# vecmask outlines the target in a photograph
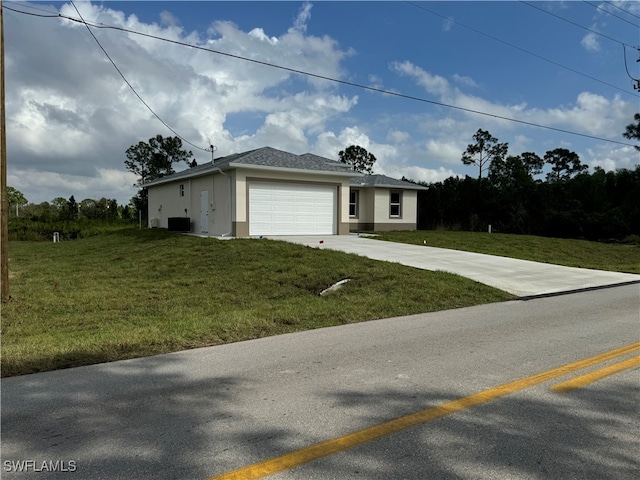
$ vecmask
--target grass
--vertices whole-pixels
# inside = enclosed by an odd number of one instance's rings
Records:
[[[177,235],[161,230],[129,229],[68,242],[9,242],[11,300],[2,307],[2,377],[156,354],[322,327],[507,300],[514,297],[506,293],[452,274],[424,271],[341,253],[266,240],[218,240]],[[318,296],[321,290],[344,278],[353,279],[342,288],[329,296]]]
[[[420,245],[424,244],[428,246],[453,249],[508,257],[566,266],[640,274],[640,244],[613,244],[581,240],[550,238],[533,236],[508,234],[434,230],[434,231],[402,231],[381,233],[378,239]]]

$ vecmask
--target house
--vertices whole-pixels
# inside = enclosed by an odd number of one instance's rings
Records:
[[[365,175],[353,171],[349,165],[312,154],[298,155],[267,147],[226,156],[147,183],[149,208],[149,226],[202,233],[212,236],[309,235],[348,234],[351,230],[366,229],[416,229],[416,191],[424,187],[378,175]]]

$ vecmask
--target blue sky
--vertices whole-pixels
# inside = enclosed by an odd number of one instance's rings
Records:
[[[541,154],[560,146],[574,151],[592,168],[634,168],[640,161],[638,153],[621,134],[640,109],[640,99],[625,68],[622,44],[626,44],[628,73],[639,78],[640,6],[638,2],[504,2],[293,2],[194,2],[110,2],[75,2],[85,20],[145,33],[301,71],[420,99],[409,99],[308,76],[114,30],[91,30],[139,95],[172,128],[195,146],[188,145],[200,164],[211,159],[202,149],[213,143],[219,156],[267,145],[296,153],[310,152],[336,159],[338,151],[352,144],[363,146],[378,158],[375,172],[430,182],[456,175],[478,176],[475,169],[463,165],[459,159],[479,127],[508,144],[510,155],[530,151]],[[63,19],[30,16],[5,9],[8,182],[34,203],[74,195],[76,199],[108,197],[124,203],[135,194],[134,179],[123,167],[127,147],[157,134],[173,136],[132,93],[83,25]],[[6,7],[34,14],[79,17],[71,2],[3,2]],[[594,139],[461,111],[443,104],[506,117],[599,138]]]

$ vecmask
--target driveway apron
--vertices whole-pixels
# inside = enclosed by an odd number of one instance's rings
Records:
[[[497,256],[447,249],[382,241],[352,234],[331,236],[273,236],[267,238],[305,245],[313,248],[330,249],[363,256],[372,259],[398,263],[415,268],[453,273],[508,292],[519,297],[534,297],[632,283],[640,283],[640,275],[561,266]]]

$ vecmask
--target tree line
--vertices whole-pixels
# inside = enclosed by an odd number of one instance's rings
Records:
[[[132,224],[138,221],[137,215],[134,207],[130,205],[119,205],[115,199],[101,198],[97,200],[88,198],[78,202],[73,195],[67,199],[60,197],[55,198],[50,202],[30,203],[20,191],[8,185],[7,192],[9,220],[8,227],[10,240],[50,240],[54,232],[58,232],[63,240],[79,238],[102,233],[111,229]]]
[[[461,157],[463,164],[478,167],[478,178],[452,177],[437,183],[415,182],[429,188],[418,193],[418,215],[417,224],[419,229],[452,229],[485,231],[491,226],[492,230],[510,233],[593,239],[622,239],[631,235],[640,236],[640,164],[633,169],[621,169],[607,172],[597,166],[592,174],[577,154],[561,147],[548,151],[541,157],[533,152],[524,152],[519,155],[508,155],[508,144],[500,142],[487,131],[479,129]],[[118,205],[115,199],[85,199],[79,202],[72,196],[68,199],[61,197],[38,204],[29,203],[22,193],[11,187],[7,188],[10,223],[9,238],[22,240],[48,238],[53,231],[62,231],[63,236],[73,239],[101,229],[95,225],[143,221],[146,225],[148,204],[145,183],[175,172],[173,165],[184,162],[191,168],[198,166],[191,151],[183,150],[180,138],[156,136],[127,148],[125,167],[137,176],[138,194],[126,205]],[[339,152],[339,161],[351,165],[356,172],[371,173],[377,157],[356,145],[352,145]],[[640,112],[622,135],[628,139],[640,140]]]
[[[582,164],[577,154],[564,148],[549,150],[541,157],[533,152],[524,152],[519,155],[508,155],[508,144],[500,142],[487,131],[479,129],[474,136],[475,143],[469,144],[461,159],[462,163],[478,167],[478,177],[451,177],[441,182],[430,183],[416,182],[429,188],[418,195],[418,229],[449,229],[479,231],[489,230],[510,233],[596,240],[621,240],[627,237],[640,235],[640,164],[633,169],[619,169],[611,172],[597,167],[590,173],[587,165]],[[640,140],[640,114],[635,114],[633,123],[628,126],[623,134],[626,138]]]
[[[10,219],[24,218],[33,221],[48,222],[67,221],[81,219],[110,221],[108,220],[136,220],[135,211],[131,205],[118,205],[116,200],[103,197],[98,200],[88,198],[78,202],[73,195],[68,199],[57,197],[50,202],[45,201],[37,204],[29,202],[20,191],[8,185],[7,192]]]

